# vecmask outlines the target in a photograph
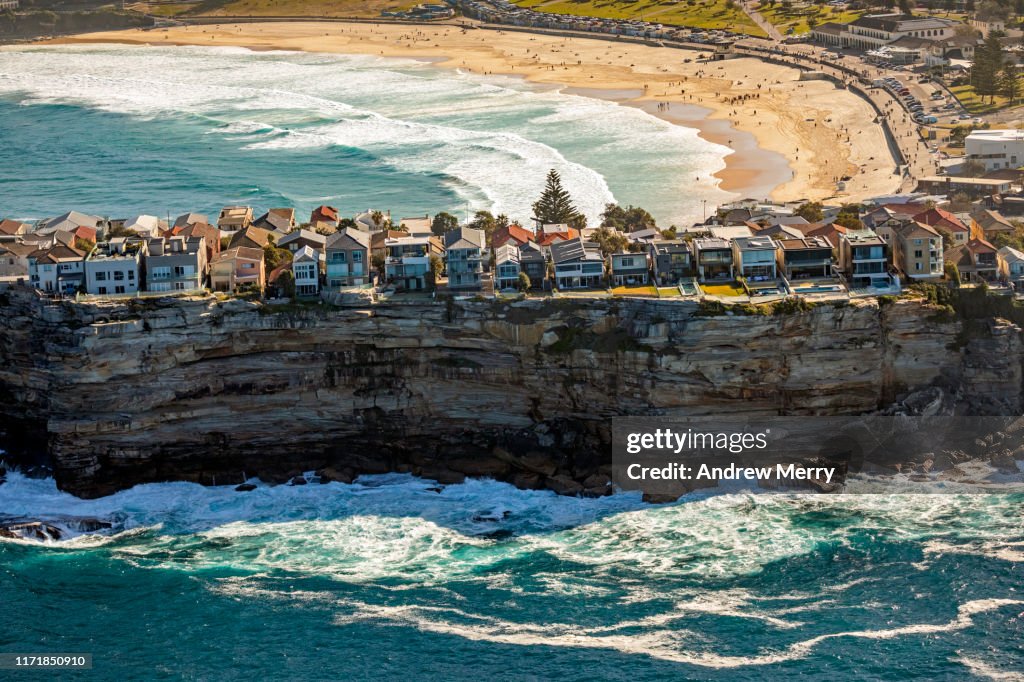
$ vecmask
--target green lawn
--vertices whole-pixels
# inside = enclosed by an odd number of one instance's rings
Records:
[[[791,27],[793,35],[799,35],[810,31],[809,21],[812,17],[816,26],[827,22],[846,23],[860,17],[865,12],[855,11],[847,11],[837,8],[824,7],[808,3],[791,3],[787,9],[782,3],[762,0],[757,8],[758,12],[774,25],[785,35]]]
[[[652,286],[622,286],[611,289],[613,295],[637,296],[650,297],[658,297],[658,292],[656,288]]]
[[[197,7],[201,3],[197,2],[178,2],[174,3],[165,3],[155,4],[139,3],[130,7],[130,9],[142,11],[151,15],[158,16],[174,16],[188,12]]]
[[[405,0],[205,0],[197,4],[191,13],[200,15],[219,16],[296,16],[378,18],[383,10],[398,11],[413,8],[418,3]]]
[[[544,12],[613,19],[639,19],[656,23],[706,29],[725,29],[763,37],[765,33],[736,5],[729,6],[725,0],[518,0],[517,5]]]
[[[994,98],[994,102],[990,102],[987,96],[983,102],[982,98],[975,92],[973,87],[969,85],[962,85],[960,86],[951,86],[950,90],[957,98],[968,112],[974,114],[981,114],[990,113],[1007,107],[1009,103],[1006,98],[998,96]]]
[[[718,284],[710,285],[702,284],[701,288],[706,295],[730,297],[742,296],[746,295],[746,291],[742,286],[735,282],[731,282],[726,284]]]

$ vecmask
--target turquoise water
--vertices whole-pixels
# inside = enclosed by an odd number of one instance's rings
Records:
[[[726,148],[701,140],[694,130],[666,123],[641,110],[598,99],[541,89],[514,78],[475,76],[417,61],[355,56],[252,51],[236,48],[98,46],[0,48],[0,214],[22,217],[54,216],[70,208],[121,217],[142,212],[172,216],[191,209],[214,214],[225,203],[246,203],[261,209],[279,205],[296,206],[302,216],[319,204],[330,203],[350,215],[373,207],[402,216],[485,209],[527,222],[549,168],[556,168],[581,209],[594,220],[606,202],[643,205],[664,223],[686,224],[701,216],[703,198],[713,205],[728,197],[711,174],[722,168]]]
[[[302,679],[374,678],[617,679],[1017,679],[1024,668],[1024,531],[1021,495],[900,495],[880,496],[720,495],[651,508],[628,494],[597,500],[564,498],[481,480],[447,487],[399,475],[363,478],[358,484],[261,487],[251,494],[181,483],[145,485],[101,500],[83,501],[57,492],[52,482],[13,475],[0,488],[0,509],[17,516],[96,516],[116,523],[112,537],[83,535],[62,543],[0,542],[0,593],[4,596],[5,627],[0,630],[0,652],[92,652],[96,664],[89,678]]]

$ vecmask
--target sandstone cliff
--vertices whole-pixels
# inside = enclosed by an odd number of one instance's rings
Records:
[[[922,301],[862,302],[770,316],[702,316],[696,304],[664,300],[536,300],[508,303],[472,301],[269,307],[245,301],[151,299],[121,303],[74,304],[44,301],[27,291],[0,293],[0,415],[11,442],[45,445],[60,487],[79,495],[96,496],[141,482],[175,479],[224,484],[252,476],[281,481],[303,470],[327,468],[328,476],[344,479],[360,472],[408,471],[445,481],[468,475],[489,475],[525,486],[598,494],[605,489],[612,416],[624,414],[693,415],[726,411],[756,414],[854,414],[874,411],[913,390],[939,384],[957,395],[961,410],[1020,414],[1022,330],[1005,321],[992,321],[982,333],[966,334],[960,324]]]

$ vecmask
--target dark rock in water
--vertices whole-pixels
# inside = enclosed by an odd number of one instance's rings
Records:
[[[472,517],[472,521],[479,523],[485,522],[490,523],[495,523],[508,518],[511,516],[511,511],[505,510],[499,515],[493,512],[476,514]]]
[[[999,473],[1010,474],[1020,473],[1016,459],[1022,455],[1019,449],[1015,452],[1008,449],[1001,452],[992,454],[989,461],[992,466],[998,469]]]
[[[517,488],[525,490],[535,490],[543,487],[543,480],[541,475],[536,473],[529,473],[521,472],[514,475],[510,482]]]
[[[308,483],[307,479],[303,476],[299,475],[291,479],[290,485],[294,486],[298,486],[305,485]]]
[[[545,486],[558,494],[571,496],[578,495],[583,492],[583,485],[577,481],[566,475],[557,475],[545,479]]]
[[[506,539],[514,536],[514,533],[512,531],[505,529],[499,529],[481,535],[480,537],[497,540]]]
[[[51,477],[53,472],[49,467],[43,466],[29,466],[22,471],[25,477],[31,479],[43,479]]]
[[[50,524],[38,521],[26,521],[24,522],[13,522],[0,526],[0,537],[15,539],[24,539],[42,541],[57,541],[63,538],[63,532],[58,528]]]
[[[234,488],[235,491],[243,492],[247,492],[255,490],[258,487],[254,484],[248,483],[244,483],[239,485]]]
[[[592,474],[583,481],[584,490],[583,495],[587,497],[600,497],[612,494],[612,484],[610,478],[604,474]]]
[[[111,522],[96,518],[90,517],[82,518],[62,519],[62,523],[69,528],[78,532],[87,533],[94,533],[98,531],[111,529],[113,525]]]
[[[440,494],[443,490],[445,488],[438,486],[432,486],[425,489],[426,491]]]
[[[327,467],[317,472],[321,483],[337,482],[349,484],[354,480],[351,470],[345,469],[338,469],[331,467]]]

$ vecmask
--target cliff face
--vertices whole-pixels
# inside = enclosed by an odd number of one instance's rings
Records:
[[[139,482],[171,479],[231,483],[255,474],[266,480],[285,480],[299,471],[327,467],[329,476],[343,479],[360,472],[409,471],[444,481],[467,475],[491,475],[527,487],[547,486],[565,492],[604,490],[611,416],[625,414],[853,414],[873,411],[912,390],[937,384],[951,389],[971,410],[1008,413],[1021,410],[1021,331],[1014,325],[993,322],[985,333],[967,334],[923,302],[903,300],[880,307],[873,301],[774,316],[698,316],[695,304],[674,301],[566,299],[504,303],[464,301],[266,308],[240,300],[193,299],[84,304],[44,302],[27,292],[11,291],[0,304],[0,414],[10,434],[46,441],[59,486],[81,496],[101,495]]]

